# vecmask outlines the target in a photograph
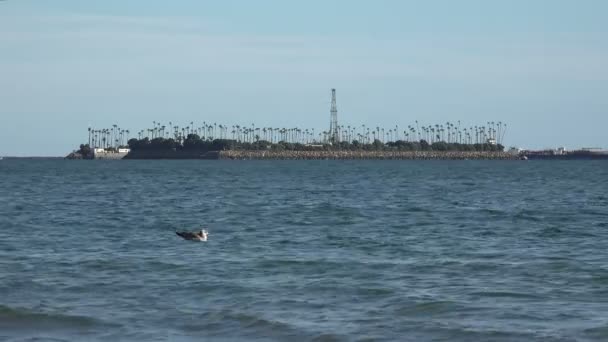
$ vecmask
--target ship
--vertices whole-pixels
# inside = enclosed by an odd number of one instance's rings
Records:
[[[555,150],[550,149],[544,150],[523,150],[519,152],[521,159],[532,160],[608,160],[608,151],[600,148],[581,148],[583,149],[569,151],[562,147]]]

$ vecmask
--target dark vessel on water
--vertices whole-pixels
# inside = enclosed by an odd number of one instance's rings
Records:
[[[604,150],[597,148],[585,148],[578,150],[568,151],[563,148],[560,148],[556,150],[543,150],[537,151],[525,150],[520,152],[520,158],[531,160],[537,159],[558,160],[591,160],[604,159],[608,160],[608,150]]]

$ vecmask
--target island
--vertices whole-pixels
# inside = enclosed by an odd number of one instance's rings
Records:
[[[183,139],[178,138],[148,137],[129,139],[127,145],[112,147],[91,147],[87,144],[81,144],[80,149],[69,154],[67,159],[187,159],[236,160],[255,159],[259,160],[346,159],[426,159],[518,159],[520,156],[505,152],[502,145],[489,142],[469,144],[441,141],[429,142],[424,139],[417,141],[408,141],[400,140],[383,142],[377,138],[368,143],[357,140],[333,142],[292,142],[281,140],[275,143],[257,138],[253,141],[245,141],[234,139],[216,139],[204,138],[194,133],[190,133]]]

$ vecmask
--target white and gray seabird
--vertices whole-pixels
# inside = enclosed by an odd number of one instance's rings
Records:
[[[208,235],[209,235],[207,231],[204,229],[202,229],[198,232],[176,232],[177,235],[185,239],[185,240],[198,241],[207,241]]]

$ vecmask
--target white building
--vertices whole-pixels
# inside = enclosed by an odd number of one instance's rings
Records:
[[[522,151],[522,149],[515,147],[510,147],[510,148],[507,152],[512,155],[519,155]]]

